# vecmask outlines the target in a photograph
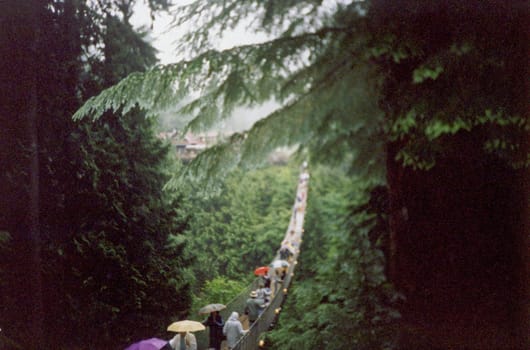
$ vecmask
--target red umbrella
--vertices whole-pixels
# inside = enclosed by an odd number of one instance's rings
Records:
[[[255,269],[254,274],[257,276],[262,276],[267,274],[269,269],[269,267],[267,266],[263,266],[261,267],[257,267],[259,268]]]

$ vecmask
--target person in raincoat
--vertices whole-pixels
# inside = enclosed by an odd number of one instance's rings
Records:
[[[246,300],[245,314],[247,314],[249,319],[250,324],[254,323],[257,319],[263,310],[265,306],[265,303],[263,299],[261,299],[257,298],[258,294],[255,290],[250,293],[250,298]]]
[[[204,326],[209,327],[209,347],[216,350],[220,350],[223,337],[223,330],[224,322],[222,317],[218,311],[212,311],[209,316],[203,323]]]
[[[283,267],[281,268],[270,269],[274,272],[272,279],[274,283],[273,284],[273,296],[275,296],[281,288],[282,283],[284,278],[286,274],[286,268]]]
[[[195,336],[192,333],[188,332],[179,332],[178,334],[169,341],[169,345],[170,345],[172,349],[179,350],[197,350],[197,344]]]
[[[233,349],[241,337],[249,331],[247,330],[243,330],[242,324],[239,320],[239,314],[233,311],[229,318],[225,324],[223,328],[223,333],[227,339],[227,344],[229,349]]]
[[[265,288],[264,284],[260,282],[256,291],[257,293],[257,298],[259,299],[263,299],[266,305],[269,301],[270,303],[270,298],[271,292],[270,288]]]

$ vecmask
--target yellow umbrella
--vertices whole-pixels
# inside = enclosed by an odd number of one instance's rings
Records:
[[[184,320],[180,321],[174,322],[172,324],[168,326],[167,330],[169,331],[178,332],[189,332],[200,331],[205,330],[205,326],[201,323],[196,321],[188,320]]]

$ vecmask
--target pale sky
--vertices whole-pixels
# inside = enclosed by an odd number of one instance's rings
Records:
[[[148,7],[143,1],[139,1],[135,7],[134,14],[131,19],[131,22],[136,29],[142,26],[149,27],[153,25],[151,33],[154,40],[153,44],[159,51],[157,56],[162,64],[173,63],[183,58],[177,54],[175,49],[176,45],[175,42],[179,37],[182,32],[176,29],[170,29],[171,16],[167,14],[158,14],[153,22],[151,21]],[[262,42],[268,39],[264,34],[256,34],[250,33],[242,27],[230,32],[226,33],[221,40],[219,40],[216,48],[221,50],[230,48],[239,45]]]
[[[142,1],[137,3],[133,16],[131,18],[131,22],[136,29],[142,26],[149,28],[152,25],[151,35],[154,40],[153,46],[159,50],[157,56],[163,64],[173,63],[177,61],[179,57],[175,57],[172,47],[174,47],[173,42],[176,35],[175,31],[171,32],[168,32],[169,24],[171,20],[170,16],[166,14],[161,15],[157,15],[154,22],[151,21],[148,6]]]
[[[151,32],[154,39],[153,45],[159,50],[158,57],[163,64],[173,63],[185,58],[176,53],[175,47],[176,47],[175,41],[179,38],[179,30],[174,29],[170,29],[171,15],[164,13],[159,13],[156,17],[154,22],[151,21],[148,7],[144,1],[138,1],[135,7],[134,14],[131,19],[131,22],[136,29],[143,25],[149,28],[153,24]],[[234,30],[229,32],[225,32],[223,38],[217,42],[216,49],[222,50],[241,45],[267,41],[270,37],[263,33],[256,33],[250,32],[244,23]],[[352,0],[324,0],[321,5],[319,11],[321,15],[333,13],[339,3],[345,4]],[[191,0],[179,0],[177,4],[181,5],[191,2]],[[356,0],[360,2],[365,0]]]

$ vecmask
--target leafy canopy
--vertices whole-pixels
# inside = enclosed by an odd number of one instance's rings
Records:
[[[180,50],[191,54],[192,58],[167,66],[158,66],[143,74],[135,73],[86,103],[73,117],[98,117],[107,109],[127,111],[137,105],[153,114],[178,105],[176,113],[192,116],[187,126],[193,130],[207,128],[214,122],[229,116],[235,106],[253,106],[272,99],[281,102],[280,107],[249,130],[204,153],[192,164],[191,171],[199,169],[211,175],[237,165],[248,166],[279,145],[296,145],[308,151],[314,160],[345,161],[356,171],[382,173],[383,144],[396,141],[400,148],[396,156],[403,164],[424,169],[433,168],[437,155],[458,150],[449,140],[457,133],[471,132],[476,137],[478,146],[507,160],[515,167],[528,167],[530,157],[525,148],[530,127],[525,115],[525,81],[521,74],[526,55],[520,30],[524,23],[526,7],[519,0],[507,4],[503,2],[417,1],[315,1],[199,0],[175,8],[175,25],[191,28],[180,43]],[[213,48],[214,40],[228,30],[245,25],[251,30],[268,33],[270,40],[220,51]]]

